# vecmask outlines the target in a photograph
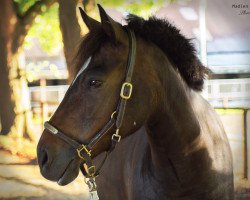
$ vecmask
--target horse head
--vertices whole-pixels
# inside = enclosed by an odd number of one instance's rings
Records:
[[[154,109],[153,98],[149,98],[152,94],[154,89],[149,82],[149,76],[153,74],[147,68],[142,74],[141,66],[143,66],[143,48],[139,45],[141,41],[133,39],[138,47],[134,55],[133,71],[130,75],[127,66],[131,59],[131,47],[128,29],[112,19],[104,10],[100,5],[99,7],[101,22],[98,22],[86,15],[86,13],[80,8],[81,15],[83,20],[90,31],[81,44],[75,60],[75,77],[56,111],[49,121],[49,125],[64,134],[69,138],[81,144],[89,144],[99,131],[102,130],[109,121],[111,117],[117,118],[115,125],[119,124],[119,127],[110,127],[98,142],[91,150],[91,159],[105,151],[109,151],[114,133],[119,128],[119,137],[123,138],[128,136],[140,128],[150,116],[152,109]],[[38,157],[38,161],[42,175],[49,180],[56,181],[61,185],[68,184],[76,178],[79,172],[79,168],[83,161],[79,157],[76,150],[71,145],[60,138],[54,136],[48,128],[43,131],[37,149]],[[130,83],[125,82],[129,75]]]

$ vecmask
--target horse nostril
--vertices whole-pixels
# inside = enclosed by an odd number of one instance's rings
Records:
[[[46,150],[42,150],[41,161],[41,166],[44,167],[48,162],[48,154]]]

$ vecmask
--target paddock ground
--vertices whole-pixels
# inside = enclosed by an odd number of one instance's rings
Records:
[[[0,199],[3,200],[80,200],[78,199],[87,200],[88,196],[87,188],[81,175],[73,182],[67,186],[62,187],[53,182],[48,181],[43,178],[40,174],[38,166],[31,163],[27,164],[28,160],[15,156],[13,156],[6,152],[0,151]]]
[[[27,160],[18,158],[0,150],[0,200],[65,200],[88,200],[88,193],[87,188],[81,175],[73,182],[67,186],[62,187],[57,185],[57,183],[51,182],[44,179],[40,174],[38,166],[31,164],[26,164]],[[235,200],[250,200],[250,182],[242,180],[236,183]],[[15,163],[18,162],[18,164]]]

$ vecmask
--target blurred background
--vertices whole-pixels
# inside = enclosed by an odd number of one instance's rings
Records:
[[[0,4],[0,199],[87,199],[87,190],[81,174],[76,181],[65,187],[60,187],[55,183],[47,181],[41,177],[36,161],[36,145],[43,128],[43,124],[53,113],[62,99],[72,78],[71,71],[74,55],[81,38],[88,31],[80,19],[77,7],[82,6],[91,17],[99,19],[96,3],[100,3],[114,19],[124,24],[127,13],[133,13],[146,18],[152,15],[162,18],[166,18],[180,29],[182,34],[191,39],[197,50],[197,54],[205,65],[211,69],[212,73],[206,82],[204,90],[202,94],[216,110],[220,116],[228,136],[233,153],[235,181],[236,199],[241,200],[250,199],[250,69],[250,0],[174,0],[170,1],[158,0],[84,0],[83,2],[75,0],[2,0]]]

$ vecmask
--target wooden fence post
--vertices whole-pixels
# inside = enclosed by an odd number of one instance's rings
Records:
[[[242,178],[247,179],[248,179],[248,144],[249,146],[248,141],[247,125],[247,114],[248,110],[247,109],[243,109],[243,127],[244,143],[244,177]]]

